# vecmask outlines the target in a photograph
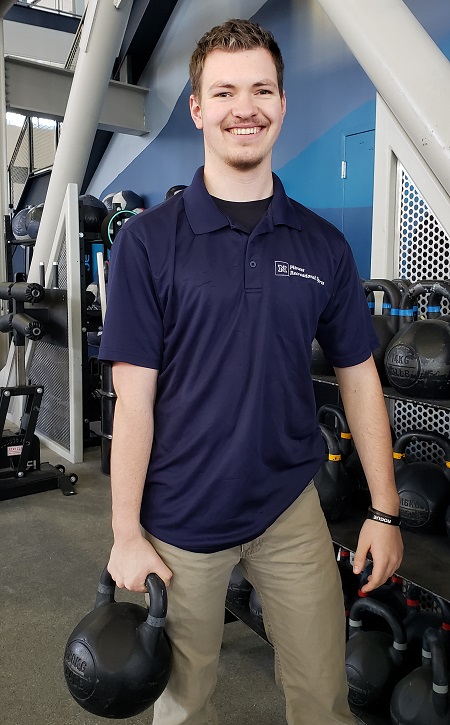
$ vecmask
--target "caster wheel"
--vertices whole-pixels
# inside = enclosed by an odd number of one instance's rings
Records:
[[[55,468],[63,474],[65,473],[65,466],[61,464],[57,464],[56,463]]]
[[[78,481],[78,475],[76,474],[70,474],[69,480],[71,484],[75,485]]]

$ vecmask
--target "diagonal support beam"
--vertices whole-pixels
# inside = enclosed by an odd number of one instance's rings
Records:
[[[450,63],[402,0],[317,0],[375,86],[377,90],[446,191],[450,194],[450,135],[449,112],[450,84]]]

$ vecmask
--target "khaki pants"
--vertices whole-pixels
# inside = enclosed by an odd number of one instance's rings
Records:
[[[226,590],[232,569],[240,561],[261,600],[266,630],[274,649],[276,675],[285,693],[287,722],[291,725],[328,725],[332,723],[350,724],[355,723],[348,707],[344,658],[345,636],[344,611],[341,585],[331,540],[314,485],[310,484],[301,495],[262,536],[247,544],[211,554],[198,554],[176,548],[148,535],[149,539],[174,575],[168,591],[168,614],[165,627],[173,648],[173,669],[167,688],[155,704],[153,725],[215,725],[219,721],[210,700],[216,684],[217,668],[223,633]]]

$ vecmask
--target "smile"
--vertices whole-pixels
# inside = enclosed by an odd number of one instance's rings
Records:
[[[228,129],[231,134],[236,135],[250,135],[257,134],[261,129],[261,127],[257,126],[259,127],[236,128],[232,128]]]

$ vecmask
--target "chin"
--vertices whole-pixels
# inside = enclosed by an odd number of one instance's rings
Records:
[[[254,169],[258,167],[262,162],[264,158],[263,155],[255,158],[230,158],[226,159],[227,165],[236,170],[241,171],[249,171]]]

